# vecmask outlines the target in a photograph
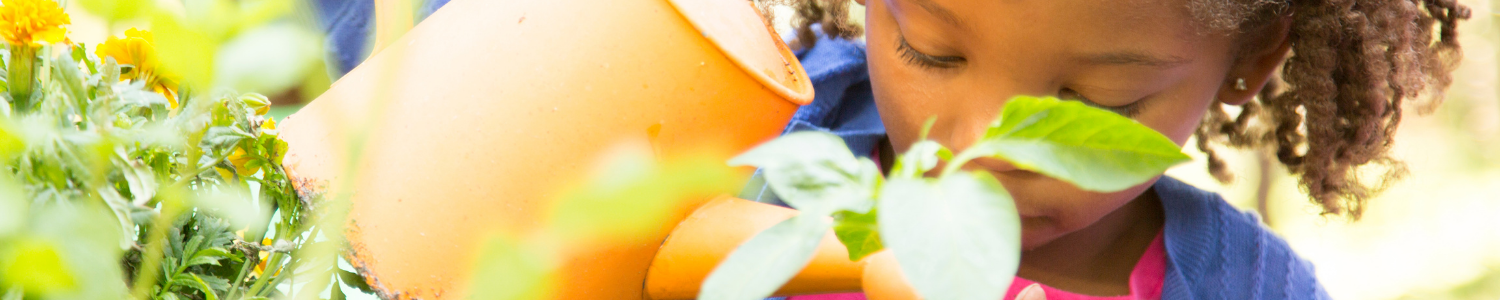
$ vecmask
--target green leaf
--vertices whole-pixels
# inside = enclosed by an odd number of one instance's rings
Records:
[[[485,299],[506,300],[547,299],[548,289],[553,279],[550,275],[557,267],[555,252],[551,249],[536,243],[522,243],[511,237],[502,236],[489,239],[482,251],[475,268],[470,286],[473,287],[473,294]]]
[[[340,269],[336,271],[340,281],[365,293],[374,293],[373,289],[368,284],[363,277],[356,273]]]
[[[857,261],[868,255],[884,248],[879,236],[877,221],[877,210],[871,210],[870,212],[862,214],[850,212],[841,212],[834,214],[835,224],[833,229],[840,242],[847,248],[850,261]]]
[[[878,218],[881,238],[897,259],[899,267],[919,294],[926,299],[985,300],[1000,299],[1009,287],[1018,267],[1020,246],[1020,223],[1014,204],[1000,183],[986,173],[960,173],[938,179],[895,179],[887,183],[881,193]]]
[[[222,259],[221,257],[205,256],[196,256],[189,259],[182,267],[190,267],[198,265],[212,265],[216,266],[219,265],[218,261]]]
[[[196,288],[204,294],[207,300],[218,300],[218,297],[214,290],[201,278],[196,274],[188,274],[193,280],[195,284],[190,285]]]
[[[890,178],[904,178],[909,179],[922,177],[923,174],[935,168],[941,159],[951,160],[953,157],[953,152],[935,141],[927,140],[923,140],[913,144],[905,153],[898,156],[890,173]]]
[[[687,157],[657,164],[652,155],[649,144],[641,143],[618,146],[599,162],[601,168],[583,185],[564,194],[554,205],[550,226],[552,230],[567,239],[597,240],[601,238],[628,238],[658,228],[660,221],[678,207],[677,203],[691,197],[710,197],[728,192],[742,184],[732,170],[723,166],[719,158],[703,157]]]
[[[4,296],[0,298],[0,300],[23,300],[24,292],[24,288],[20,286],[10,286]]]
[[[86,10],[95,15],[105,18],[106,20],[115,21],[126,20],[141,17],[153,7],[153,1],[147,0],[80,0],[79,2]]]
[[[1002,112],[1000,119],[989,128],[982,140],[959,155],[952,165],[953,169],[972,158],[994,156],[1009,161],[1018,167],[1072,183],[1085,190],[1104,192],[1119,191],[1142,183],[1162,174],[1169,167],[1190,160],[1173,141],[1152,129],[1133,120],[1109,111],[1088,106],[1076,101],[1019,96],[1008,102]]]
[[[243,131],[236,127],[212,127],[207,130],[200,143],[201,147],[217,149],[229,149],[241,141],[247,138],[253,138],[253,136]]]
[[[134,199],[131,203],[135,205],[145,205],[151,198],[155,196],[158,185],[154,174],[150,168],[142,161],[138,159],[133,159],[122,149],[117,149],[116,153],[119,160],[117,167],[120,167],[129,188],[130,193]]]
[[[837,211],[845,210],[863,213],[873,207],[873,193],[880,180],[880,169],[867,158],[856,158],[848,149],[841,138],[829,133],[816,131],[803,131],[785,135],[754,148],[728,161],[731,166],[751,165],[760,168],[768,184],[776,195],[793,207],[802,211],[825,216]]]
[[[98,195],[114,214],[118,224],[121,235],[118,241],[119,246],[121,250],[129,249],[134,243],[133,238],[135,235],[135,223],[132,219],[131,209],[132,205],[114,189],[109,187],[99,187],[97,190]]]
[[[334,281],[335,283],[330,290],[330,296],[329,300],[346,300],[347,298],[345,294],[343,293],[343,289],[342,285],[337,284],[338,281]]]
[[[7,286],[18,286],[27,291],[43,295],[76,289],[79,283],[76,276],[69,269],[63,256],[65,250],[56,242],[43,239],[25,238],[8,245],[8,253],[1,253],[0,264],[4,269],[0,271],[0,284]]]
[[[241,261],[241,259],[236,255],[223,248],[217,247],[211,247],[213,248],[208,248],[197,251],[194,255],[196,257],[206,257],[225,258],[230,259],[236,261]]]
[[[763,299],[770,296],[809,263],[820,241],[832,225],[824,216],[802,213],[796,216],[781,222],[759,233],[738,247],[710,273],[704,282],[697,299],[706,300],[748,300]]]

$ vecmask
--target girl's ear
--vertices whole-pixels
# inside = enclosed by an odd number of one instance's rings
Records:
[[[1274,74],[1284,62],[1290,49],[1289,31],[1292,19],[1288,15],[1260,30],[1262,34],[1256,39],[1246,44],[1254,48],[1242,53],[1230,70],[1217,96],[1220,102],[1232,105],[1241,105],[1253,99],[1267,84],[1272,78]]]

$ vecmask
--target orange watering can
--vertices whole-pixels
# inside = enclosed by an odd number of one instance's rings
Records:
[[[571,178],[583,177],[589,160],[623,137],[647,137],[663,157],[715,145],[732,154],[777,136],[798,106],[812,101],[813,87],[797,60],[746,0],[527,1],[523,0],[454,0],[403,35],[382,34],[381,48],[314,101],[283,122],[281,135],[290,145],[285,164],[302,192],[348,195],[352,202],[347,233],[352,251],[348,258],[384,298],[463,298],[476,251],[488,232],[523,232],[537,226],[552,192]],[[558,277],[556,299],[664,299],[693,297],[707,272],[744,239],[794,213],[781,207],[729,199],[688,201],[655,234],[603,246],[567,260]],[[783,293],[859,291],[862,265],[848,261],[843,248],[829,235],[813,264],[783,289]],[[696,208],[695,216],[720,215],[727,217],[689,219],[677,227]]]

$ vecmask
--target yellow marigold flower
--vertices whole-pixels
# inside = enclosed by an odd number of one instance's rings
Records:
[[[234,167],[235,168],[234,172],[241,177],[249,176],[254,174],[260,170],[259,166],[249,166],[248,164],[252,159],[243,148],[235,148],[227,158]],[[220,168],[219,173],[224,178],[232,178],[232,176]]]
[[[65,40],[66,30],[60,26],[71,24],[70,18],[54,0],[2,0],[0,4],[0,33],[4,38],[6,42],[12,45],[30,45],[40,42],[57,43]]]
[[[113,58],[119,65],[130,65],[131,69],[127,72],[121,74],[121,80],[144,80],[147,87],[168,99],[173,109],[177,109],[177,80],[161,68],[161,63],[154,47],[154,37],[149,31],[132,28],[125,32],[125,38],[109,37],[107,41],[96,48],[96,55],[102,58],[107,57]]]

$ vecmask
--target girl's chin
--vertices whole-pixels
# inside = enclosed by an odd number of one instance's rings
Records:
[[[1035,217],[1021,216],[1021,222],[1022,226],[1021,235],[1021,245],[1023,251],[1031,250],[1055,240],[1059,235],[1059,229],[1048,217]]]

